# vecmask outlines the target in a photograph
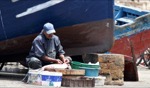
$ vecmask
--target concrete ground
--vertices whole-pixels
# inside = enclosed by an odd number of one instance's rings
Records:
[[[7,73],[3,72],[0,72],[0,88],[9,88],[7,87],[12,88],[52,88],[50,87],[39,86],[28,84],[26,84],[21,81],[23,78],[25,74],[20,73],[16,74],[8,72]],[[129,82],[125,81],[124,83],[125,84],[121,86],[115,85],[106,85],[98,87],[95,88],[101,88],[99,87],[104,88],[150,88],[150,80],[149,82],[150,76],[149,77],[150,73],[150,69],[149,69],[146,67],[142,66],[138,66],[139,81],[137,82]],[[64,88],[66,87],[61,87]],[[6,69],[5,67],[4,69]]]

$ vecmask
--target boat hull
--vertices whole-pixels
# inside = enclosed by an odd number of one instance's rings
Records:
[[[57,29],[56,34],[57,35],[59,36],[62,44],[66,53],[66,55],[72,56],[77,55],[81,55],[86,53],[101,52],[105,52],[111,49],[113,42],[113,30],[111,29],[113,26],[113,24],[109,24],[109,28],[108,26],[101,26],[109,23],[113,23],[113,20],[109,19],[101,21],[93,22],[75,25],[68,27]],[[5,59],[6,60],[0,59],[0,61],[4,61],[23,60],[27,55],[31,47],[33,39],[40,33],[36,33],[27,36],[23,36],[3,41],[0,42],[0,51],[1,57],[4,57]],[[13,57],[16,59],[9,59]],[[107,34],[109,35],[104,35]],[[100,34],[101,32],[101,36]],[[21,57],[22,55],[22,59]],[[108,41],[105,41],[106,40]]]
[[[149,38],[150,32],[150,14],[149,14],[142,16],[136,19],[135,23],[130,24],[120,27],[116,27],[115,32],[114,31],[115,37],[116,39],[114,44],[111,50],[109,50],[113,53],[117,53],[126,55],[131,56],[132,56],[130,42],[127,40],[130,40],[132,42],[134,51],[135,57],[139,57],[141,53],[143,53],[146,49],[150,47],[150,36]]]
[[[56,36],[57,34],[60,38],[60,39],[65,51],[66,51],[66,55],[79,55],[89,53],[100,52],[104,52],[109,51],[113,43],[113,0],[107,0],[103,1],[97,0],[93,2],[93,0],[40,0],[36,1],[26,0],[27,1],[21,0],[10,0],[8,1],[0,1],[0,18],[1,16],[0,25],[0,62],[11,61],[19,61],[25,58],[30,50],[33,39],[41,32],[44,23],[49,22],[53,23],[56,30]]]
[[[131,51],[131,47],[129,43],[128,39],[130,39],[134,45],[133,45],[135,53],[135,56],[138,57],[148,48],[150,47],[150,38],[149,40],[150,36],[149,38],[150,33],[150,29],[147,30],[142,32],[134,35],[129,38],[130,37],[125,37],[118,40],[115,40],[115,43],[112,49],[111,48],[111,52],[116,53],[118,53],[127,55],[132,56]]]
[[[150,14],[147,13],[149,12],[137,11],[135,10],[137,9],[122,7],[124,8],[121,7],[117,8],[116,12],[119,11],[117,12],[115,18],[120,20],[115,20],[118,21],[119,21],[115,27],[114,33],[115,39],[115,41],[110,51],[112,53],[122,54],[125,55],[125,63],[124,80],[127,81],[138,81],[138,75],[136,63],[136,58],[140,56],[146,49],[150,47],[150,36],[149,38],[150,32]]]

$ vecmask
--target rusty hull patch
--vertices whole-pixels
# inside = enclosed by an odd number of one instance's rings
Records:
[[[87,23],[75,25],[68,27],[63,28],[58,30],[57,35],[59,35],[60,39],[61,39],[62,45],[63,45],[67,55],[79,55],[87,53],[88,53],[105,52],[109,50],[112,46],[113,42],[113,20],[109,19],[101,21]]]

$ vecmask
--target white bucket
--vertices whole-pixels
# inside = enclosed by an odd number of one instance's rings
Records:
[[[99,77],[94,77],[95,79],[95,87],[98,86],[103,86],[105,82],[106,77],[102,76],[97,76]]]
[[[43,71],[41,72],[42,86],[48,86],[61,87],[62,75],[62,73],[58,72],[51,72],[47,71]]]
[[[28,78],[27,82],[28,84],[41,85],[42,83],[40,72],[39,70],[29,70],[28,74]]]

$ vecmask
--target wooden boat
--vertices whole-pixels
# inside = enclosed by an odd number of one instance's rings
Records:
[[[111,52],[116,53],[124,54],[125,55],[132,56],[129,42],[127,41],[130,40],[133,44],[134,49],[135,53],[136,58],[137,57],[145,50],[149,47],[150,47],[150,43],[149,45],[150,39],[149,35],[150,33],[150,11],[144,11],[138,10],[134,8],[130,8],[125,6],[119,6],[115,5],[116,10],[115,8],[116,13],[115,18],[116,24],[114,29],[115,42],[111,50]],[[118,15],[117,13],[118,11]]]
[[[115,5],[114,9],[115,11],[115,26],[114,31],[115,41],[113,46],[110,51],[112,53],[116,53],[125,55],[125,68],[124,75],[125,81],[138,81],[138,76],[136,64],[136,58],[140,56],[141,53],[149,47],[150,47],[150,36],[149,38],[150,32],[150,11],[144,11],[134,8],[126,7],[128,6]]]
[[[67,55],[73,56],[74,55],[79,55],[87,53],[101,52],[105,52],[109,50],[112,46],[113,42],[113,11],[114,0],[95,0],[97,1],[89,0],[36,0],[38,1],[30,0],[4,0],[0,1],[0,35],[0,62],[15,61],[20,61],[24,60],[30,50],[32,41],[35,37],[42,29],[44,23],[49,22],[53,23],[56,30],[56,34],[60,37],[61,42]]]

